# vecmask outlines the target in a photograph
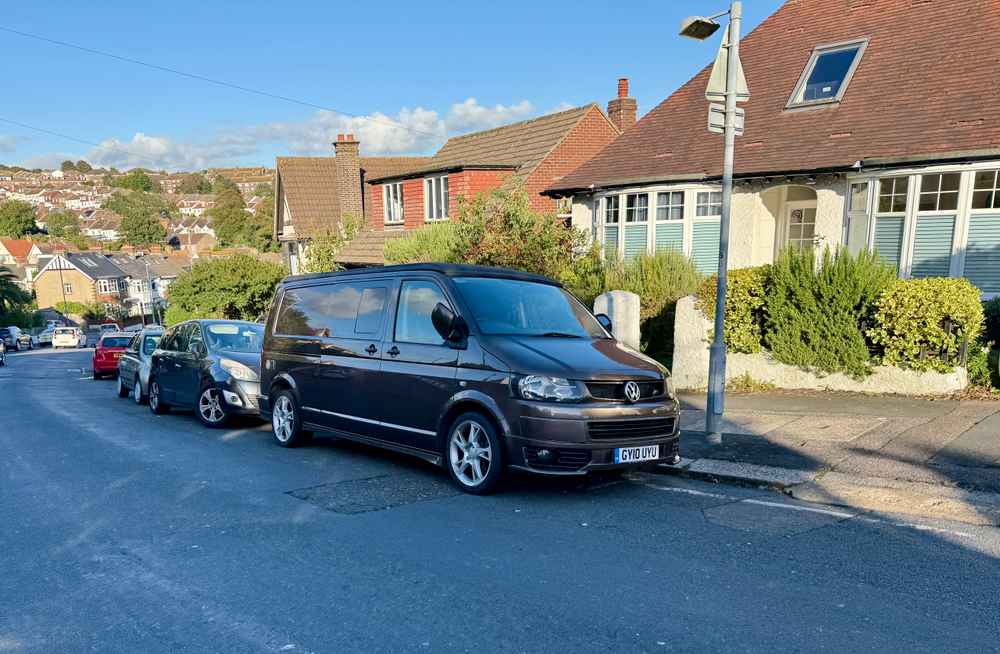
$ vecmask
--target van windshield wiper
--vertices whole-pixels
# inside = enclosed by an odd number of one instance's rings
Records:
[[[545,337],[554,337],[577,338],[581,338],[583,337],[577,334],[568,333],[564,332],[553,331],[539,334],[536,334],[536,336]]]

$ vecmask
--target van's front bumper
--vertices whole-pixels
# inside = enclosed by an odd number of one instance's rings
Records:
[[[549,475],[581,475],[591,471],[634,468],[662,463],[675,463],[679,456],[679,406],[674,399],[633,404],[605,403],[567,405],[522,401],[517,402],[520,416],[507,438],[507,461],[514,468]],[[637,463],[615,463],[616,449],[658,445],[658,459]]]

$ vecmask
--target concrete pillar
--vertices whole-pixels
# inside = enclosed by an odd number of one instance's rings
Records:
[[[594,301],[594,314],[604,313],[612,320],[613,334],[618,341],[636,350],[640,350],[640,297],[634,293],[620,290],[613,290],[600,295]]]

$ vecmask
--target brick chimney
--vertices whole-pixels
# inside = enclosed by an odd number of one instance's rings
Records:
[[[629,82],[628,78],[619,78],[618,85],[617,97],[610,101],[607,106],[607,113],[610,120],[622,133],[636,122],[637,112],[637,103],[635,99],[629,96]]]
[[[341,216],[353,215],[363,219],[363,205],[359,150],[359,142],[355,140],[353,134],[338,134],[334,144],[335,152],[335,167],[337,175],[337,187]]]

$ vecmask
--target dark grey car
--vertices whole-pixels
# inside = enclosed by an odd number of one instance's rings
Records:
[[[118,391],[119,397],[127,397],[130,393],[137,404],[143,403],[148,395],[148,384],[153,352],[155,351],[164,331],[160,326],[145,327],[134,335],[127,349],[121,356],[118,363]]]
[[[579,475],[593,470],[625,468],[677,460],[678,408],[665,367],[611,338],[607,316],[594,316],[555,280],[503,269],[436,264],[418,264],[288,278],[281,284],[267,322],[262,360],[261,414],[270,420],[278,444],[296,446],[313,431],[324,431],[418,456],[445,467],[463,490],[479,494],[492,490],[508,467],[546,474]]]

